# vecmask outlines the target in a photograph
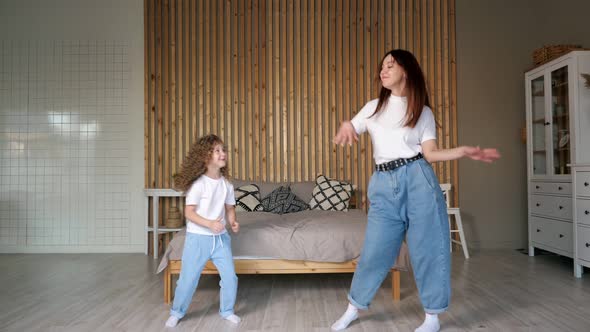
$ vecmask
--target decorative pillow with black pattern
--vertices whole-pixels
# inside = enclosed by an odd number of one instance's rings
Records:
[[[320,174],[316,179],[316,185],[313,190],[312,194],[312,198],[309,204],[312,210],[341,211],[348,211],[350,200],[353,191],[353,187],[350,183],[330,179]]]
[[[270,212],[280,214],[284,214],[288,213],[297,212],[309,209],[309,205],[298,197],[292,192],[288,186],[280,186],[274,190],[262,199],[262,205],[265,212]]]
[[[254,184],[248,184],[237,188],[234,190],[236,202],[236,212],[243,211],[248,212],[259,211],[263,211],[263,207],[260,200],[260,191],[258,187]]]

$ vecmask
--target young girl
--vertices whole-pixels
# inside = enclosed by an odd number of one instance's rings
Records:
[[[187,157],[184,161],[179,174],[174,177],[174,182],[176,189],[186,192],[185,216],[187,221],[187,230],[182,259],[182,267],[169,317],[165,325],[169,327],[175,327],[186,313],[198,283],[202,270],[209,259],[214,263],[218,270],[221,278],[220,287],[220,316],[237,325],[241,319],[233,313],[237,290],[237,277],[235,273],[231,247],[231,241],[225,227],[228,221],[234,233],[239,232],[239,225],[236,219],[234,190],[232,185],[224,178],[227,174],[227,156],[223,142],[220,138],[214,135],[208,135],[199,139],[191,148]]]
[[[426,314],[425,322],[414,331],[419,332],[437,332],[440,328],[438,314],[447,310],[451,295],[450,276],[450,238],[446,205],[437,179],[429,163],[457,159],[465,157],[490,163],[500,156],[495,149],[464,146],[451,149],[437,149],[435,120],[430,106],[423,73],[416,59],[410,52],[402,50],[392,50],[383,57],[379,69],[381,88],[379,99],[368,102],[352,120],[343,123],[333,141],[337,144],[351,144],[358,140],[358,135],[368,130],[372,140],[376,169],[371,178],[368,190],[369,207],[367,228],[362,251],[348,296],[349,302],[348,308],[341,318],[332,325],[332,330],[343,330],[358,317],[358,310],[367,308],[397,257],[403,238],[407,239],[410,257],[420,298]]]

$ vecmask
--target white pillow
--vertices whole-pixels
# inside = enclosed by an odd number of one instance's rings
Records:
[[[263,211],[263,207],[260,200],[260,192],[258,186],[252,184],[248,184],[237,188],[234,190],[236,201],[236,211],[250,212],[257,211]]]
[[[312,194],[312,198],[309,204],[310,209],[332,211],[348,211],[350,199],[353,191],[353,186],[346,182],[336,180],[332,180],[320,174],[316,179],[316,185],[313,190]]]

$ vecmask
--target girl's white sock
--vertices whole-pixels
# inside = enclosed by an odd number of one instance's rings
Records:
[[[232,314],[223,318],[235,324],[239,324],[241,320],[242,319],[238,316],[234,314]]]
[[[440,325],[439,321],[438,316],[437,314],[430,314],[426,313],[425,319],[422,325],[416,329],[415,328],[415,332],[438,332],[440,329]]]
[[[349,303],[348,307],[346,311],[331,327],[332,331],[339,331],[347,328],[350,323],[358,318],[358,309],[351,304]]]

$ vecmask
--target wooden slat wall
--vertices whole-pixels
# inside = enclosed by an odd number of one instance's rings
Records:
[[[426,75],[438,124],[439,147],[452,147],[457,145],[456,104],[455,0],[233,0],[145,0],[145,102],[145,181],[148,188],[171,187],[171,177],[178,169],[192,142],[201,135],[214,132],[224,138],[229,148],[229,165],[233,178],[273,181],[291,181],[314,180],[319,173],[338,179],[347,179],[360,186],[363,208],[366,202],[365,193],[373,164],[370,140],[366,134],[354,147],[338,148],[331,143],[340,122],[353,116],[368,101],[377,96],[377,63],[386,51],[393,48],[403,48],[412,51],[420,62]],[[455,161],[433,165],[441,181],[457,184],[457,166]]]

